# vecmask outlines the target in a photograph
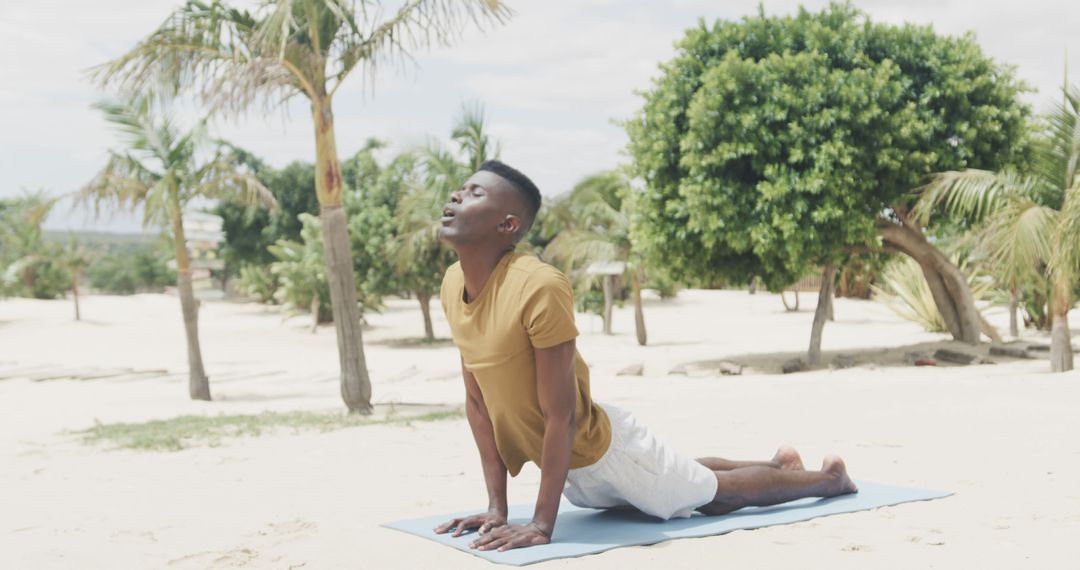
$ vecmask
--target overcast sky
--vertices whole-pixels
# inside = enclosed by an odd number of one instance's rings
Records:
[[[454,46],[416,55],[417,65],[403,70],[383,69],[372,88],[354,76],[334,99],[339,152],[344,158],[370,137],[384,138],[400,148],[435,137],[444,140],[463,103],[480,101],[486,108],[491,132],[502,142],[502,158],[531,176],[547,196],[565,192],[581,177],[623,162],[624,133],[613,121],[629,117],[641,103],[634,92],[648,87],[659,63],[673,57],[673,43],[699,19],[737,19],[756,12],[758,1],[725,0],[508,0],[516,15],[504,26],[483,31],[469,30]],[[102,166],[114,136],[90,104],[104,96],[85,81],[83,70],[121,54],[160,24],[179,0],[2,0],[0,10],[0,198],[39,188],[56,194],[79,188]],[[854,3],[876,21],[930,23],[938,32],[953,35],[973,31],[986,53],[999,61],[1017,66],[1017,74],[1039,91],[1028,97],[1038,111],[1061,84],[1065,47],[1073,54],[1069,77],[1080,83],[1080,2],[1073,0],[982,1],[944,0],[862,0]],[[314,158],[312,127],[306,103],[297,97],[285,113],[214,124],[213,133],[250,150],[275,165]],[[48,229],[96,229],[106,231],[139,231],[139,224],[129,216],[100,222],[62,208],[45,223]],[[827,1],[764,1],[767,13],[793,13],[799,4],[819,10]]]

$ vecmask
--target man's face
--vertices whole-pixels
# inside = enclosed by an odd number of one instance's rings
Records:
[[[514,236],[521,223],[520,208],[520,200],[516,199],[516,193],[502,177],[487,171],[481,171],[474,174],[455,192],[451,194],[449,203],[444,206],[439,237],[453,247],[468,246],[487,241],[512,242]]]

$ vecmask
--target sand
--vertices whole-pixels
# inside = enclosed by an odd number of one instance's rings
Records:
[[[187,400],[183,335],[178,300],[165,294],[126,297],[92,296],[83,299],[84,322],[73,322],[70,301],[0,300],[0,449],[0,568],[491,568],[490,563],[378,525],[383,522],[486,505],[478,460],[465,419],[225,440],[222,445],[171,452],[120,451],[83,444],[69,432],[101,422],[140,421],[192,414],[253,413],[265,410],[340,410],[334,329],[326,326],[312,334],[306,318],[285,319],[278,310],[254,304],[207,302],[200,314],[202,347],[216,402]],[[594,396],[632,410],[662,437],[688,454],[767,459],[781,442],[795,445],[811,467],[826,453],[841,453],[855,478],[955,491],[951,498],[701,539],[682,540],[548,563],[558,568],[728,568],[1073,568],[1080,557],[1080,414],[1080,372],[1051,375],[1047,361],[999,359],[992,365],[915,368],[903,362],[904,351],[948,345],[943,335],[927,333],[875,302],[840,299],[823,336],[827,362],[839,354],[854,356],[858,366],[787,375],[771,374],[780,362],[806,349],[815,296],[804,295],[802,312],[785,312],[777,295],[688,290],[671,300],[648,299],[649,347],[636,346],[631,307],[615,310],[615,336],[603,336],[598,317],[578,314],[579,348],[592,368]],[[460,405],[462,391],[453,344],[415,345],[423,325],[416,301],[392,300],[383,314],[371,314],[364,335],[377,403]],[[680,364],[752,354],[753,366],[740,376],[669,375]],[[530,465],[509,486],[512,503],[534,500],[540,473]],[[101,379],[32,381],[48,375],[96,375]],[[616,376],[617,371],[631,364],[643,364],[644,376]],[[991,307],[986,316],[1005,331],[1005,311]],[[450,333],[435,303],[436,335],[445,338]],[[1025,332],[1025,340],[1045,342],[1045,337]]]

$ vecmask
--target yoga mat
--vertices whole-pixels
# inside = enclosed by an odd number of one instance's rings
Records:
[[[803,521],[819,517],[866,510],[908,502],[944,498],[953,493],[893,486],[857,481],[860,493],[826,499],[804,499],[769,507],[748,507],[727,515],[708,517],[696,513],[691,518],[662,521],[635,511],[608,511],[578,508],[564,501],[561,506],[552,543],[504,552],[471,550],[468,545],[476,536],[474,530],[454,539],[450,533],[440,535],[433,532],[434,527],[455,517],[472,514],[479,511],[443,514],[389,523],[383,526],[419,536],[497,563],[520,566],[548,560],[593,554],[624,546],[649,545],[674,539],[718,535],[741,529],[751,529]],[[509,508],[510,523],[524,524],[531,520],[533,505],[516,505]]]

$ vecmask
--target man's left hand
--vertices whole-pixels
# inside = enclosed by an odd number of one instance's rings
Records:
[[[546,544],[550,543],[550,537],[532,523],[525,525],[519,525],[509,524],[494,528],[470,544],[470,548],[488,551],[493,550],[503,551],[536,545]]]

